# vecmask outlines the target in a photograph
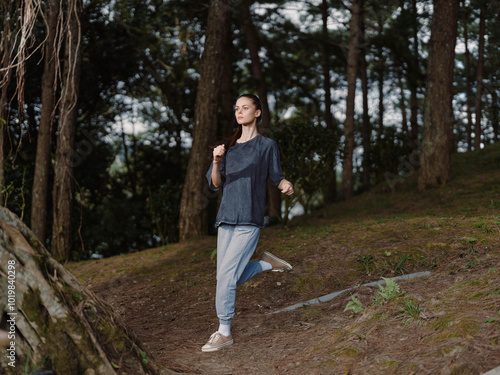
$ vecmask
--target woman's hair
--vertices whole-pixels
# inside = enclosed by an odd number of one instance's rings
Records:
[[[224,139],[222,143],[224,144],[226,151],[235,144],[237,140],[241,137],[242,131],[242,125],[238,124],[238,128],[234,134]],[[237,100],[243,97],[247,98],[252,100],[253,103],[256,107],[256,109],[261,111],[260,115],[257,118],[257,123],[259,123],[262,119],[262,105],[260,100],[258,96],[251,94],[246,93],[241,95],[237,98]]]

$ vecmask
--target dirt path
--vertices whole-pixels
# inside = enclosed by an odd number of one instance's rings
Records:
[[[109,281],[96,282],[91,279],[84,281],[90,289],[109,303],[139,337],[151,355],[168,368],[181,373],[203,374],[398,374],[480,374],[500,365],[500,254],[488,250],[476,255],[477,266],[465,268],[468,260],[458,257],[434,270],[431,276],[398,283],[404,295],[382,304],[375,304],[375,297],[378,287],[361,287],[352,292],[347,292],[329,302],[270,315],[268,313],[301,301],[295,298],[306,297],[295,294],[291,300],[287,291],[300,273],[300,266],[288,274],[267,273],[258,276],[238,289],[237,314],[232,327],[235,344],[219,352],[203,354],[200,349],[217,326],[213,304],[215,279],[212,262],[203,259],[168,280],[155,270],[168,266],[176,257],[171,255],[160,261],[152,259],[155,253],[145,254],[142,264],[149,272],[117,272],[123,265],[123,261],[106,264],[102,272],[116,272],[118,276]],[[343,311],[354,294],[366,308],[354,317],[351,311]],[[412,317],[402,309],[406,300],[421,308],[416,317]],[[99,262],[87,265],[99,273]]]

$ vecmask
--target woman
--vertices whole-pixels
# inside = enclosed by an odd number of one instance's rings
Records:
[[[246,93],[238,98],[235,107],[235,115],[238,126],[237,132],[213,150],[213,162],[207,174],[207,179],[212,190],[222,189],[222,197],[216,221],[218,231],[216,308],[219,319],[219,328],[202,348],[203,352],[212,352],[233,344],[230,327],[234,315],[236,292],[235,288],[260,272],[271,270],[275,271],[292,270],[291,265],[266,251],[259,262],[249,262],[256,248],[261,229],[264,225],[264,215],[267,177],[286,195],[293,195],[293,185],[284,178],[281,167],[278,147],[276,142],[259,134],[257,124],[262,118],[262,109],[259,97]]]

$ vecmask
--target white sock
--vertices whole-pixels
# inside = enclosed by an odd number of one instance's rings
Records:
[[[227,337],[231,335],[230,325],[220,324],[218,330],[218,332]]]
[[[262,268],[262,271],[267,271],[272,269],[272,265],[270,263],[260,260],[259,262]]]

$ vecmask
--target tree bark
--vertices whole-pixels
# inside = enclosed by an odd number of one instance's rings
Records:
[[[368,100],[368,80],[366,56],[365,31],[365,24],[364,19],[363,4],[361,4],[360,27],[360,46],[361,44],[360,53],[360,75],[362,86],[363,107],[362,122],[362,135],[363,157],[362,165],[363,169],[362,180],[364,190],[368,190],[371,185],[371,165],[370,161],[371,147],[371,131],[372,131],[370,122]]]
[[[42,86],[41,101],[42,105],[41,114],[37,139],[37,146],[34,177],[32,192],[31,223],[31,228],[37,237],[44,243],[47,236],[46,232],[47,204],[51,158],[51,148],[52,128],[55,106],[56,87],[55,84],[56,62],[55,49],[56,33],[59,14],[59,1],[49,1],[48,5],[49,7],[47,14],[47,38],[45,46],[45,50],[44,71],[42,77]]]
[[[482,6],[480,12],[479,34],[478,53],[476,84],[475,112],[475,127],[474,131],[475,135],[474,142],[474,149],[478,151],[481,147],[481,139],[482,131],[481,127],[482,113],[482,105],[483,83],[484,57],[485,35],[485,11],[484,6]]]
[[[351,11],[352,14],[350,24],[350,37],[347,66],[347,88],[346,111],[346,118],[344,126],[345,143],[344,158],[342,176],[342,194],[344,199],[350,199],[353,195],[354,191],[353,170],[354,134],[355,98],[356,80],[359,40],[360,33],[359,26],[359,20],[361,9],[361,0],[353,0]]]
[[[15,347],[16,356],[12,358],[2,355],[0,359],[0,366],[6,370],[6,374],[24,374],[24,363],[30,362],[30,367],[43,362],[38,371],[54,371],[58,374],[88,375],[93,374],[111,375],[116,374],[172,374],[169,370],[159,368],[152,359],[147,356],[147,364],[144,358],[145,350],[134,335],[128,331],[118,317],[113,313],[112,308],[79,283],[65,268],[52,257],[30,229],[12,213],[0,206],[0,272],[1,278],[0,299],[1,325],[8,328],[8,332],[11,336],[8,350]],[[15,368],[7,364],[13,360]]]
[[[410,110],[411,140],[415,149],[417,149],[419,132],[418,125],[418,112],[419,108],[418,103],[418,93],[420,69],[418,60],[419,56],[418,24],[418,17],[417,2],[416,0],[412,0],[413,20],[413,60],[410,64],[408,83],[410,91]]]
[[[446,184],[450,177],[450,159],[454,119],[452,106],[453,92],[453,76],[455,49],[457,32],[458,6],[458,1],[435,0],[431,31],[424,114],[424,128],[422,145],[421,164],[418,182],[418,189],[423,192],[426,188]]]
[[[378,60],[377,64],[378,76],[378,87],[379,95],[378,110],[379,114],[378,121],[378,133],[379,139],[383,135],[384,121],[384,113],[385,109],[384,104],[384,63],[383,48],[381,44],[378,49]],[[380,36],[382,35],[383,27],[382,21],[380,18],[378,21],[378,31]]]
[[[415,83],[409,82],[410,96],[410,124],[411,128],[410,130],[411,140],[415,148],[417,148],[419,135],[418,118],[418,112],[419,108],[418,103],[418,85]]]
[[[57,146],[55,159],[53,195],[53,220],[51,250],[54,258],[60,261],[70,259],[71,245],[71,218],[73,198],[73,178],[72,173],[74,137],[76,125],[77,103],[80,68],[80,42],[81,32],[79,18],[81,14],[81,0],[72,0],[68,5],[67,14],[68,22],[65,46],[64,69],[62,80],[62,91],[58,129]]]
[[[219,134],[224,138],[234,133],[236,123],[233,110],[235,97],[233,81],[234,71],[233,62],[234,64],[233,41],[234,36],[231,27],[232,23],[231,17],[226,17],[226,24],[224,28],[229,35],[225,38],[224,53],[222,63],[223,64],[221,82],[219,122]]]
[[[328,4],[326,0],[322,0],[321,10],[322,18],[322,50],[323,54],[322,59],[323,85],[325,96],[325,123],[328,130],[330,132],[336,133],[337,130],[334,124],[331,108],[332,104],[331,95],[329,52],[328,44],[329,46],[328,21]],[[332,203],[336,201],[337,195],[337,178],[335,166],[335,161],[331,167],[331,175],[323,195],[324,197],[325,203]]]
[[[490,91],[491,97],[491,121],[493,129],[493,140],[496,144],[499,140],[499,108],[498,95],[494,88]]]
[[[397,72],[398,82],[400,90],[400,106],[402,118],[402,132],[406,140],[407,139],[408,131],[407,113],[406,100],[404,88],[403,76],[401,67],[396,68]]]
[[[201,61],[201,70],[195,106],[195,117],[192,135],[193,141],[187,169],[187,173],[183,189],[180,212],[179,231],[181,241],[197,238],[208,233],[208,220],[207,207],[210,193],[205,176],[210,164],[210,147],[214,144],[217,131],[217,112],[220,87],[219,83],[221,78],[225,43],[224,39],[228,37],[229,32],[224,27],[227,23],[225,18],[230,16],[229,0],[212,0],[210,6],[204,50]]]
[[[252,74],[257,83],[257,90],[262,106],[262,119],[260,127],[262,135],[269,135],[271,126],[271,117],[267,97],[267,90],[261,62],[259,55],[259,47],[258,34],[253,23],[250,7],[254,0],[248,0],[241,3],[241,10],[247,43],[251,60]],[[281,219],[281,193],[273,183],[269,180],[267,184],[268,189],[269,207],[269,216],[271,220]]]
[[[463,15],[463,32],[465,52],[464,53],[464,64],[466,83],[466,100],[467,122],[466,126],[467,142],[467,150],[470,151],[472,150],[472,129],[473,125],[472,114],[472,88],[470,76],[470,53],[468,45],[468,25],[467,8],[464,1],[462,1]]]
[[[245,34],[249,51],[251,62],[252,74],[257,83],[257,90],[262,106],[262,114],[261,129],[263,134],[266,135],[271,126],[270,121],[271,120],[269,107],[267,99],[267,90],[265,80],[259,55],[259,46],[258,35],[252,20],[252,17],[250,7],[253,2],[252,0],[247,0],[241,2],[241,10],[243,21]]]
[[[2,189],[5,185],[4,164],[4,138],[8,123],[8,106],[7,104],[8,90],[12,75],[12,69],[9,67],[11,63],[11,44],[12,32],[10,29],[10,24],[7,20],[12,18],[11,11],[12,3],[10,6],[2,7],[3,11],[1,15],[4,21],[4,28],[2,32],[2,37],[0,41],[1,62],[0,66],[2,70],[0,74],[0,85],[1,89],[0,100],[0,205],[4,205]]]
[[[8,124],[8,113],[7,96],[8,88],[12,75],[12,70],[10,69],[6,71],[4,79],[2,81],[4,85],[1,90],[0,101],[0,205],[4,205],[3,199],[3,195],[2,190],[5,185],[4,164],[4,139]]]

